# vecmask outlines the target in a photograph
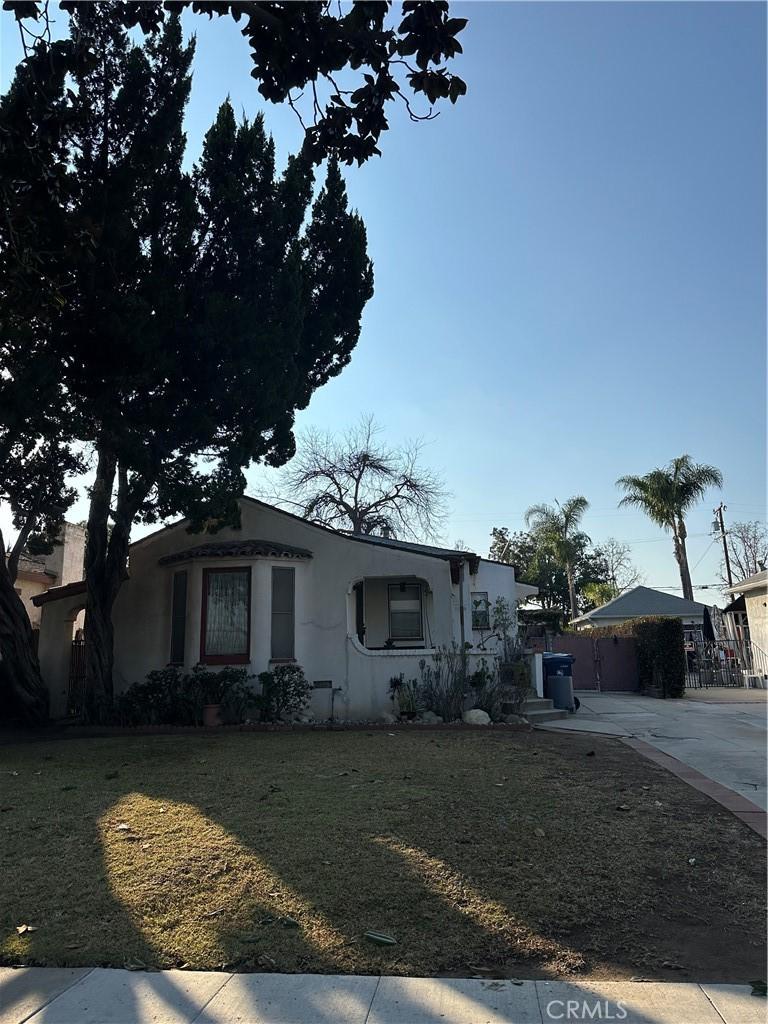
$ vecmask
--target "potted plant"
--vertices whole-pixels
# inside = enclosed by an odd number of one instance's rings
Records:
[[[232,684],[231,671],[225,668],[218,672],[211,671],[201,666],[195,666],[194,675],[199,686],[202,703],[202,722],[205,727],[214,727],[222,725],[222,706]]]
[[[416,679],[405,680],[402,672],[397,676],[393,676],[390,681],[390,696],[393,701],[397,701],[400,717],[409,720],[415,719],[419,713],[422,707],[421,695],[419,685]]]

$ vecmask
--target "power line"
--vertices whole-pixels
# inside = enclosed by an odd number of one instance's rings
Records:
[[[698,567],[709,552],[713,546],[717,541],[718,537],[714,537],[703,553],[697,562],[690,571],[694,572]]]

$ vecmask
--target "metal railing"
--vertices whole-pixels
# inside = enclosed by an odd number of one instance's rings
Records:
[[[693,688],[718,687],[745,687],[750,685],[755,677],[764,679],[768,677],[768,656],[758,647],[748,640],[737,640],[685,642],[686,671],[686,687]]]

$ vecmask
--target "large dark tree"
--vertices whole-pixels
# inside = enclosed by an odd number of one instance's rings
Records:
[[[202,158],[191,176],[183,172],[184,139],[181,124],[189,88],[192,47],[183,45],[177,17],[142,48],[130,46],[126,33],[96,5],[82,5],[73,18],[73,32],[96,58],[77,70],[60,102],[71,107],[65,133],[69,172],[63,194],[66,243],[45,256],[63,282],[47,339],[73,409],[75,436],[94,448],[96,467],[89,509],[86,572],[87,691],[92,715],[111,702],[112,608],[124,578],[131,525],[184,511],[196,525],[233,521],[244,484],[242,469],[253,459],[279,465],[293,454],[293,413],[307,404],[314,389],[344,368],[358,337],[362,310],[373,289],[362,220],[349,211],[343,181],[334,161],[310,214],[313,180],[312,162],[304,156],[291,159],[283,176],[276,175],[274,149],[261,120],[237,125],[231,107],[225,103],[205,140]]]
[[[11,691],[2,697],[2,709],[33,721],[45,715],[48,694],[41,678],[28,615],[14,586],[20,557],[25,549],[40,553],[51,551],[66,512],[75,497],[66,477],[82,469],[81,460],[72,448],[74,420],[71,398],[63,382],[61,360],[52,343],[55,322],[63,300],[61,290],[68,276],[59,262],[48,259],[50,252],[61,251],[65,241],[66,178],[62,174],[67,152],[58,125],[53,127],[47,113],[52,102],[61,107],[64,90],[64,66],[55,60],[47,62],[33,58],[19,72],[0,104],[0,126],[15,124],[18,132],[0,132],[0,399],[0,500],[9,505],[17,535],[10,548],[0,532],[0,653],[4,683]],[[50,179],[38,174],[41,159],[49,170]],[[47,84],[45,97],[35,83],[43,78]],[[57,188],[50,188],[50,180],[57,180]]]
[[[169,10],[178,12],[187,7],[199,15],[233,17],[250,43],[253,66],[251,73],[262,96],[272,102],[289,102],[300,116],[304,99],[305,151],[317,162],[333,154],[346,163],[361,162],[379,153],[378,144],[382,132],[388,129],[386,105],[400,99],[414,121],[434,117],[432,106],[443,98],[453,103],[466,92],[465,82],[448,71],[447,62],[463,51],[456,37],[466,25],[466,19],[450,17],[449,4],[440,0],[406,0],[397,18],[390,0],[344,3],[334,0],[259,2],[255,0],[174,0],[170,2],[115,2],[100,15],[119,30],[139,26],[146,33],[158,32]],[[6,0],[2,7],[17,16],[26,48],[51,47],[49,1]],[[74,72],[95,56],[87,40],[75,39],[76,45],[59,52]],[[77,20],[92,3],[79,0],[63,0],[57,6]],[[408,94],[427,103],[424,111],[413,110]],[[337,79],[339,73],[345,73],[342,84]],[[59,112],[52,108],[54,121]]]

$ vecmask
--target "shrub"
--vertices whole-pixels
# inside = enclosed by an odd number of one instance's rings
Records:
[[[443,718],[447,722],[454,721],[462,717],[467,680],[465,674],[465,656],[455,644],[450,648],[438,648],[429,662],[425,659],[419,661],[421,698],[424,710],[429,710]]]
[[[120,724],[133,726],[146,725],[198,725],[202,723],[202,707],[210,703],[222,704],[223,720],[242,721],[246,717],[248,706],[257,699],[249,685],[246,670],[227,666],[216,672],[197,664],[189,673],[171,666],[148,673],[144,681],[135,683],[127,690],[118,696],[115,702],[115,718]]]
[[[538,626],[545,630],[558,634],[562,631],[563,619],[563,612],[558,609],[520,609],[518,612],[518,617],[521,624],[527,626]]]
[[[648,617],[632,621],[635,640],[639,682],[641,690],[655,689],[664,697],[679,698],[685,694],[685,660],[683,627],[680,618]]]
[[[196,682],[175,666],[149,672],[144,681],[135,683],[115,700],[115,715],[121,725],[194,725],[200,722],[202,705],[201,694]]]
[[[265,720],[273,721],[295,715],[305,709],[309,702],[311,694],[311,687],[301,666],[292,663],[279,665],[271,671],[261,673],[258,678],[262,686],[262,716]]]
[[[528,662],[522,657],[516,660],[502,663],[499,670],[502,694],[502,705],[509,705],[508,713],[518,715],[522,714],[523,706],[530,694],[531,687],[530,670]]]
[[[483,710],[489,715],[492,721],[499,721],[502,715],[502,704],[504,700],[504,695],[500,676],[498,671],[488,665],[487,660],[482,658],[478,667],[467,679],[469,687],[475,691],[473,707]]]
[[[390,678],[390,698],[397,702],[399,714],[414,714],[426,709],[424,702],[422,688],[415,678],[405,680],[404,673]]]

